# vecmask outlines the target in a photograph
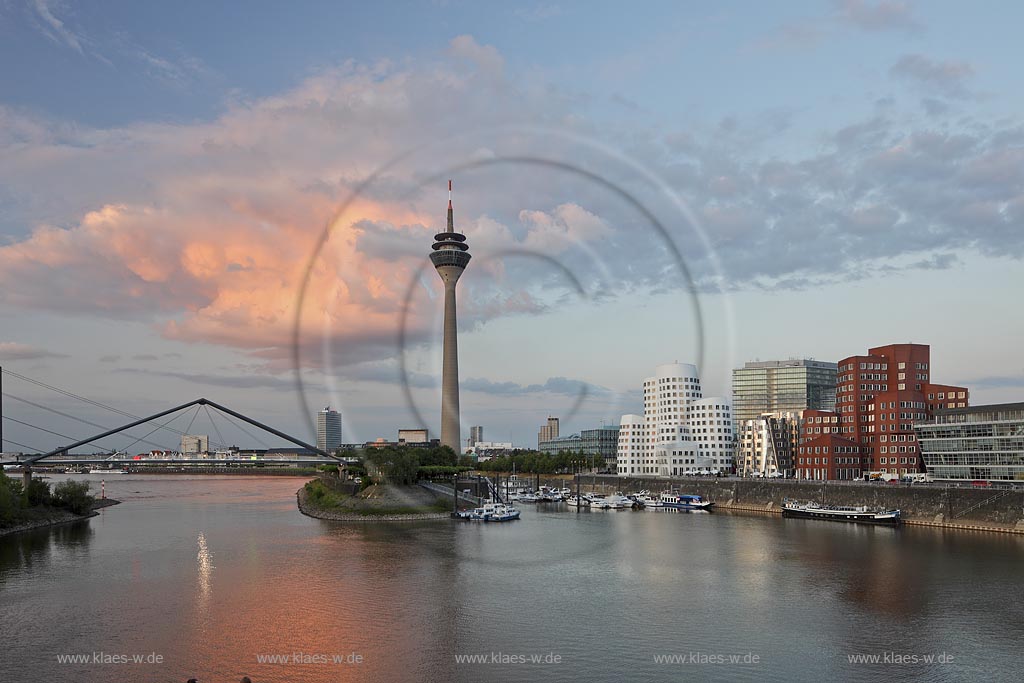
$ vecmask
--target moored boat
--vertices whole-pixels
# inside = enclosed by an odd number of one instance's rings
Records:
[[[573,507],[590,507],[590,502],[587,498],[583,497],[578,497],[572,494],[567,497],[565,501],[568,506]]]
[[[659,498],[663,508],[690,510],[710,510],[715,504],[711,501],[706,501],[701,495],[687,494],[680,494],[673,492],[663,492]]]
[[[883,525],[899,525],[901,521],[901,510],[870,509],[866,506],[826,506],[815,503],[801,503],[786,499],[783,504],[783,516],[796,518],[819,519],[847,522]]]
[[[516,508],[505,505],[501,503],[488,503],[481,507],[455,513],[454,516],[461,519],[465,519],[473,521],[494,522],[504,522],[519,519],[520,513]]]
[[[664,507],[664,505],[661,500],[652,496],[648,490],[643,490],[629,497],[636,503],[638,507],[645,509],[658,509]]]

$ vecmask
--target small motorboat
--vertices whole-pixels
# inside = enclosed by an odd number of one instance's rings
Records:
[[[454,513],[455,517],[472,521],[495,522],[503,522],[515,520],[520,518],[520,513],[516,508],[505,505],[501,503],[488,503],[483,506],[475,509]]]

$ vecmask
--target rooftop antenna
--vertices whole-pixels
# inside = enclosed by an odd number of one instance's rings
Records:
[[[453,214],[452,195],[452,181],[453,180],[449,179],[448,184],[449,196],[449,200],[447,216],[447,232],[454,232]]]

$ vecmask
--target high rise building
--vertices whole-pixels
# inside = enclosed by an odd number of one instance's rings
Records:
[[[476,443],[483,441],[483,426],[470,426],[470,436],[468,442],[468,446],[472,447],[476,445]]]
[[[465,236],[454,231],[453,211],[451,195],[451,183],[449,179],[449,199],[446,231],[435,234],[430,258],[444,285],[444,302],[442,381],[441,444],[449,446],[457,453],[461,453],[461,444],[456,305],[456,287],[458,280],[471,258]]]
[[[620,424],[617,459],[617,473],[624,476],[636,475],[675,476],[696,472],[732,472],[734,460],[734,433],[731,400],[723,398],[704,398],[697,368],[692,364],[671,363],[658,366],[653,377],[645,379],[643,385],[644,415],[623,415]]]
[[[538,450],[541,443],[555,439],[559,437],[559,418],[549,416],[545,425],[541,426],[538,435]]]
[[[322,451],[332,452],[340,446],[342,442],[342,424],[340,412],[333,410],[329,406],[317,412],[317,447]]]
[[[863,465],[868,470],[899,474],[915,473],[925,471],[913,424],[929,420],[937,409],[951,410],[968,407],[970,394],[967,388],[932,383],[929,345],[907,343],[870,348],[866,356],[852,356],[839,361],[836,413],[839,417],[840,435],[860,446],[865,459]]]
[[[807,409],[822,410],[835,410],[837,363],[805,359],[793,359],[780,361],[755,361],[745,363],[744,367],[733,369],[732,384],[734,415],[737,423],[755,419],[766,413],[796,412]]]
[[[181,435],[180,444],[180,452],[184,455],[195,455],[209,452],[209,439],[208,435],[186,435]]]

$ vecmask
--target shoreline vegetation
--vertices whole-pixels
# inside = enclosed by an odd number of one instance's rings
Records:
[[[297,491],[297,504],[301,513],[311,517],[333,521],[378,522],[431,520],[451,518],[451,502],[415,484],[407,485],[374,484],[357,491],[353,485],[347,492],[344,485],[330,484],[330,478],[312,479]]]
[[[98,509],[120,503],[112,499],[97,499],[89,493],[89,482],[63,481],[51,490],[48,482],[34,478],[26,491],[21,482],[0,473],[0,537],[42,528],[83,521],[99,514]]]
[[[387,446],[340,453],[346,458],[358,458],[358,463],[340,468],[336,465],[321,465],[319,477],[306,483],[296,494],[298,508],[305,516],[334,521],[381,522],[447,519],[451,516],[451,500],[418,485],[420,481],[438,479],[450,480],[455,474],[473,469],[466,464],[460,465],[458,455],[449,447]]]

